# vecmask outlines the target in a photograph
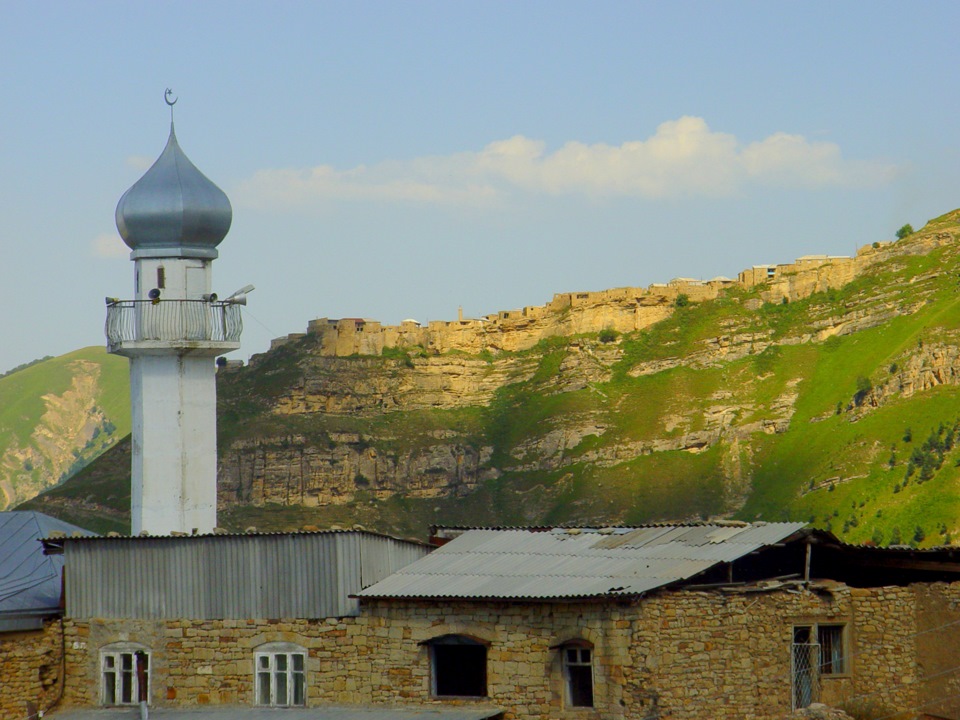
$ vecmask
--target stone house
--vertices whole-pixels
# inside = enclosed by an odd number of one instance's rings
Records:
[[[40,513],[29,511],[0,511],[0,655],[0,717],[15,717],[25,709],[25,701],[36,703],[51,702],[54,697],[60,654],[58,624],[61,614],[61,588],[62,558],[44,556],[40,539],[55,534],[89,534],[85,530]]]
[[[63,539],[47,543],[48,551],[65,553],[64,677],[58,715],[147,701],[157,717],[194,708],[301,708],[307,718],[346,718],[362,710],[452,718],[780,718],[791,710],[817,701],[871,707],[885,713],[960,719],[960,583],[953,582],[960,570],[954,551],[853,547],[796,523],[712,523],[628,528],[435,529],[435,551],[367,533],[317,533],[169,538]],[[344,562],[354,569],[322,576],[309,570]]]

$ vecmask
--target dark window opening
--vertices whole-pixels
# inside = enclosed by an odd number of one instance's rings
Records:
[[[480,642],[464,636],[450,635],[431,641],[430,646],[434,695],[441,697],[487,697],[487,674],[486,669],[487,647]]]
[[[562,649],[567,700],[567,704],[572,707],[593,707],[594,703],[593,690],[593,677],[592,652],[590,648],[569,646]]]
[[[165,268],[161,266],[157,268],[157,287],[161,289],[165,288]]]

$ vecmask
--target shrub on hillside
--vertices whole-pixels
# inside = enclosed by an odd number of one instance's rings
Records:
[[[909,223],[904,225],[896,231],[896,236],[898,240],[902,240],[915,232],[912,226]]]

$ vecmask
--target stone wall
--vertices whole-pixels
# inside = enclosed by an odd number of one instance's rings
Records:
[[[60,675],[61,647],[60,624],[55,620],[46,621],[42,630],[4,633],[0,634],[0,718],[26,718],[27,703],[33,703],[37,710],[44,710],[55,700],[59,691],[58,680]]]
[[[494,704],[507,710],[507,719],[588,718],[777,719],[791,710],[791,645],[794,626],[819,623],[844,624],[848,672],[824,676],[821,699],[828,704],[860,703],[889,712],[915,708],[957,690],[960,584],[859,589],[823,582],[815,590],[730,593],[677,591],[661,593],[635,603],[367,602],[358,618],[306,620],[136,621],[131,620],[68,622],[68,671],[65,704],[97,705],[98,648],[117,641],[139,642],[152,648],[152,702],[156,705],[253,704],[253,651],[265,642],[292,642],[307,649],[307,705],[370,703],[422,703]],[[438,699],[431,697],[429,651],[425,641],[448,634],[464,634],[488,643],[487,674],[488,699]],[[559,643],[583,639],[594,651],[595,709],[564,709]],[[942,702],[937,711],[945,718],[960,718],[958,708]]]

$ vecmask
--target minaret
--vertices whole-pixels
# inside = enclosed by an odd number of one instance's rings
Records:
[[[239,305],[245,303],[245,295],[235,295],[220,303],[211,291],[211,264],[219,256],[216,248],[230,229],[233,211],[226,195],[194,166],[180,148],[174,130],[171,90],[164,96],[171,109],[171,128],[165,149],[150,169],[121,197],[116,210],[116,224],[134,263],[134,299],[129,301],[107,298],[107,350],[129,358],[132,415],[131,534],[211,533],[216,525],[216,357],[238,348],[242,326]]]

